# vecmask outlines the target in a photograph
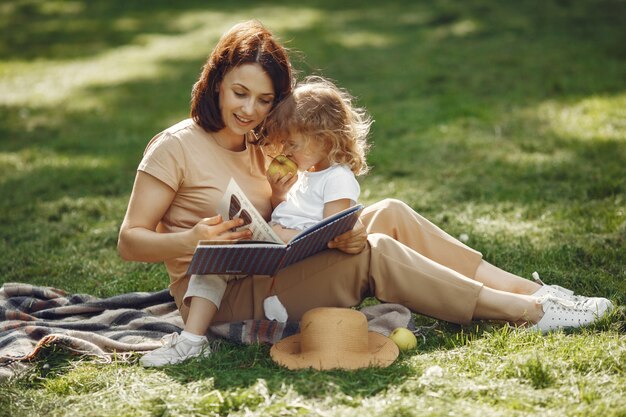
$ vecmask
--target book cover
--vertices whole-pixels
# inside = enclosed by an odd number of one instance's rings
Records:
[[[226,220],[240,216],[246,223],[243,227],[249,227],[253,233],[252,240],[228,241],[200,241],[188,269],[187,274],[240,274],[273,275],[281,269],[317,253],[327,248],[327,243],[335,237],[353,229],[363,207],[359,204],[322,220],[317,224],[301,232],[286,244],[280,239],[245,196],[232,178],[218,210]]]

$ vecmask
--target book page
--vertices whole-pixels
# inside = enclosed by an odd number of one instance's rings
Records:
[[[252,232],[251,240],[259,241],[272,242],[282,244],[284,243],[275,233],[249,200],[234,179],[232,177],[224,195],[217,208],[217,212],[226,220],[238,217],[244,219],[244,225],[236,230],[241,230],[250,229]]]

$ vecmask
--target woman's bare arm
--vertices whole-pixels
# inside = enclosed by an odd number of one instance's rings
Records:
[[[121,257],[126,260],[149,262],[159,262],[164,260],[192,254],[199,240],[233,240],[250,238],[250,231],[230,232],[231,228],[241,225],[244,221],[237,219],[223,222],[219,216],[203,219],[191,229],[180,232],[168,233],[160,233],[156,232],[157,225],[171,204],[175,195],[175,191],[161,181],[150,175],[140,171],[137,174],[124,220],[121,226],[118,241],[118,250]]]

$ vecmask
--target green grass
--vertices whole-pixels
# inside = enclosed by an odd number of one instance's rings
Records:
[[[384,197],[398,197],[455,236],[467,234],[469,244],[482,252],[488,261],[525,277],[537,270],[545,280],[587,294],[608,297],[622,307],[626,300],[626,28],[626,3],[616,0],[369,2],[319,0],[308,2],[223,2],[29,1],[0,3],[0,215],[0,282],[19,281],[101,296],[162,289],[168,282],[163,266],[121,262],[116,252],[117,234],[143,147],[154,134],[187,115],[190,91],[208,52],[224,30],[242,19],[259,18],[293,48],[295,65],[303,73],[322,73],[349,89],[374,116],[370,174],[361,180],[363,201],[368,204]],[[222,342],[210,358],[160,370],[145,370],[123,358],[110,364],[68,357],[64,352],[48,352],[47,361],[11,381],[0,383],[0,415],[21,416],[299,415],[394,416],[491,415],[626,416],[626,345],[624,312],[620,310],[593,328],[541,337],[483,323],[462,327],[441,323],[421,340],[417,350],[403,355],[389,369],[348,372],[286,371],[270,361],[267,346],[241,347]],[[430,325],[435,321],[418,317],[419,324]]]

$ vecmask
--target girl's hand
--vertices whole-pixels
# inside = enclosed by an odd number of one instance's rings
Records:
[[[231,220],[223,221],[221,215],[202,219],[189,231],[190,235],[189,246],[192,252],[194,251],[199,240],[226,240],[230,241],[246,239],[250,239],[253,233],[249,230],[237,231],[233,232],[231,229],[242,226],[244,222],[241,218],[236,218]]]
[[[281,202],[285,200],[288,192],[298,179],[298,175],[290,172],[284,175],[280,175],[279,172],[272,176],[268,172],[267,177],[268,181],[272,190],[271,203],[272,201],[272,207],[276,207]]]
[[[366,245],[367,239],[367,232],[364,226],[360,220],[358,220],[353,229],[335,238],[328,243],[328,247],[338,249],[349,254],[357,254],[363,251]]]

